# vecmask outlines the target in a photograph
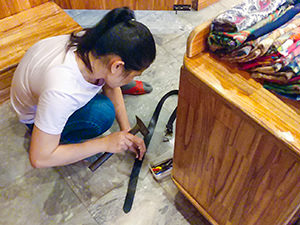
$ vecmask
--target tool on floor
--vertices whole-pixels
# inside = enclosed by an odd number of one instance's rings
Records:
[[[171,158],[164,160],[158,163],[150,165],[150,167],[149,168],[154,178],[159,181],[160,180],[166,177],[171,174],[171,172],[173,165],[173,159]]]
[[[131,173],[129,182],[126,196],[125,201],[123,206],[123,210],[126,214],[127,213],[131,210],[133,202],[137,184],[139,173],[141,169],[142,164],[145,157],[145,154],[142,160],[135,159],[134,165]],[[160,112],[162,108],[163,104],[167,98],[173,95],[178,95],[178,90],[172,90],[166,94],[162,97],[157,105],[153,114],[150,122],[148,126],[149,133],[145,136],[144,135],[144,140],[146,147],[147,148],[153,135],[158,119]],[[168,119],[170,120],[174,121],[175,119],[176,118],[172,119]],[[176,110],[175,113],[171,113],[174,114],[174,118],[176,114]]]
[[[137,115],[136,118],[136,125],[128,132],[134,135],[138,133],[139,131],[145,137],[149,132],[149,131],[142,121]],[[108,159],[114,154],[112,153],[106,152],[102,155],[94,162],[89,166],[89,169],[93,172],[99,167]],[[138,153],[139,155],[139,152]]]

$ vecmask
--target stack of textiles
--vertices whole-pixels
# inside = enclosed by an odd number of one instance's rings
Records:
[[[250,72],[252,77],[263,83],[264,87],[283,96],[296,100],[300,100],[300,0],[245,0],[243,3],[239,4],[217,16],[212,22],[208,42],[209,49],[221,59],[233,63],[237,63],[240,69],[246,70]]]

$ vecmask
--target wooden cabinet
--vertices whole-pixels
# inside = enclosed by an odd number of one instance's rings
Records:
[[[172,10],[174,4],[192,4],[192,0],[163,0],[165,1],[157,0],[146,0],[148,1],[140,0],[100,0],[88,1],[66,0],[55,0],[55,2],[59,5],[64,8],[73,9],[114,9],[112,8],[127,6],[135,10]]]
[[[173,10],[173,4],[184,4],[191,5],[196,10],[206,7],[211,4],[219,0],[156,0],[96,0],[88,1],[68,0],[52,0],[63,9],[111,9],[119,7],[127,6],[134,10]],[[0,19],[12,15],[39,5],[51,0],[16,0],[10,1],[0,0]]]
[[[192,5],[194,9],[198,10],[207,6],[217,1],[218,0],[160,0],[105,0],[83,1],[73,0],[53,0],[64,9],[114,9],[112,8],[127,6],[134,10],[173,10],[173,4],[185,4]]]
[[[216,59],[205,50],[205,39],[208,32],[208,23],[195,29],[190,36],[188,41],[187,52],[181,72],[176,131],[173,172],[172,177],[177,186],[207,219],[214,225],[288,225],[299,211],[300,205],[300,115],[286,103],[265,89],[258,83],[250,78],[249,74],[222,63]]]
[[[4,0],[0,0],[0,19],[3,18],[10,16],[25,10],[39,5],[49,1],[50,0],[7,0],[9,1]]]

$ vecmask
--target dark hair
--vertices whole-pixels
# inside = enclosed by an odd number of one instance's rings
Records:
[[[110,54],[115,54],[121,57],[125,64],[125,70],[134,70],[138,71],[146,68],[155,60],[156,50],[155,43],[152,35],[148,28],[135,20],[135,16],[133,11],[126,7],[114,9],[107,13],[101,21],[93,27],[85,29],[85,33],[81,36],[74,33],[71,34],[70,40],[68,48],[75,47],[79,57],[82,59],[88,69],[92,72],[90,61],[88,55],[90,51],[94,57],[99,57]]]

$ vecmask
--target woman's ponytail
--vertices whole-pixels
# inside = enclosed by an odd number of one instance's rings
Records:
[[[107,27],[108,29],[114,26],[119,23],[123,22],[127,22],[131,20],[135,19],[135,17],[134,12],[127,7],[122,7],[124,8],[117,8],[110,11],[99,23],[103,22],[107,24]]]
[[[104,18],[94,27],[87,30],[88,31],[86,32],[91,34],[88,36],[98,38],[104,34],[107,31],[116,25],[122,22],[126,22],[125,23],[131,20],[135,19],[135,17],[134,12],[127,7],[122,7],[124,8],[117,8],[112,10],[104,16]],[[91,41],[94,43],[92,39]]]
[[[154,41],[152,35],[148,29],[143,25],[135,21],[135,17],[134,12],[127,7],[123,7],[121,8],[117,8],[110,11],[106,14],[100,22],[93,27],[85,29],[85,32],[82,36],[72,33],[70,38],[70,42],[67,48],[76,47],[76,51],[87,67],[88,69],[92,71],[88,55],[89,52],[92,52],[96,57],[107,54],[117,54],[124,60],[122,50],[116,48],[111,45],[112,39],[110,42],[109,38],[113,33],[114,37],[116,32],[120,34],[120,41],[122,42],[122,39],[127,42],[135,41],[133,40],[135,39],[129,40],[126,36],[121,30],[125,29],[127,33],[130,32],[129,29],[136,29],[136,28],[145,30],[153,41],[152,48],[155,47]],[[110,48],[103,48],[106,44]],[[126,45],[131,44],[131,43],[121,43]],[[144,32],[142,32],[144,37]]]

